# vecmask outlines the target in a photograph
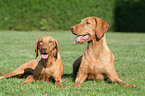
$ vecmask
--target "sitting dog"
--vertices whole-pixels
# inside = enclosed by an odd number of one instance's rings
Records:
[[[115,58],[113,54],[109,48],[106,41],[106,31],[107,31],[109,26],[105,21],[100,18],[96,17],[87,17],[81,21],[81,23],[71,27],[71,30],[74,35],[77,35],[76,40],[75,38],[74,44],[88,42],[88,46],[85,52],[79,57],[74,61],[73,65],[73,69],[72,76],[75,77],[76,75],[75,83],[71,85],[75,85],[79,86],[87,79],[103,80],[107,78],[112,82],[127,86],[134,87],[135,87],[135,85],[129,84],[126,83],[119,79],[119,78],[114,68],[115,62]]]
[[[58,44],[56,40],[50,36],[41,36],[36,42],[35,50],[36,54],[36,59],[38,56],[38,50],[40,51],[41,55],[42,58],[39,60],[31,60],[25,63],[20,66],[15,70],[10,72],[5,75],[1,73],[0,74],[4,76],[1,76],[0,79],[4,78],[15,77],[27,77],[23,84],[29,84],[29,83],[38,79],[46,81],[50,81],[48,80],[53,79],[55,80],[55,85],[58,86],[62,87],[61,82],[62,82],[61,78],[63,74],[63,63],[60,55],[58,51],[59,49]]]

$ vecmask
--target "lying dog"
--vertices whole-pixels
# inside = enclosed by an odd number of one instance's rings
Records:
[[[42,58],[39,60],[31,60],[25,63],[20,66],[15,70],[10,72],[5,75],[1,73],[0,74],[4,76],[1,76],[0,79],[4,78],[15,77],[27,77],[23,84],[27,84],[38,79],[44,80],[45,81],[49,81],[50,79],[54,79],[55,81],[55,85],[58,86],[62,87],[61,82],[62,82],[61,78],[63,74],[63,65],[62,60],[59,53],[58,52],[58,48],[59,50],[58,44],[56,40],[50,36],[43,36],[39,38],[40,39],[36,41],[35,51],[36,53],[36,59],[38,56],[38,48],[39,50]]]
[[[74,44],[88,42],[88,46],[85,52],[79,57],[74,61],[73,65],[73,69],[72,76],[75,77],[76,75],[75,83],[71,85],[75,85],[79,86],[87,79],[103,80],[107,78],[112,82],[121,84],[122,85],[133,87],[135,87],[135,85],[129,84],[126,83],[119,79],[119,78],[114,68],[115,62],[115,58],[113,54],[109,48],[108,47],[106,40],[106,36],[105,32],[107,31],[109,26],[105,21],[100,18],[96,17],[87,17],[81,21],[81,23],[71,27],[71,30],[73,34],[79,36],[75,39]]]

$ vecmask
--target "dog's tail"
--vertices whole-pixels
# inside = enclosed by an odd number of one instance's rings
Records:
[[[4,74],[0,72],[0,75],[4,76],[6,74]]]

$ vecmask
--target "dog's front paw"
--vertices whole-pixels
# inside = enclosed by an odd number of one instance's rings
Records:
[[[60,84],[56,84],[54,85],[61,88],[64,87]]]
[[[55,86],[60,87],[62,88],[63,86],[61,84],[61,80],[56,80],[55,82]]]
[[[30,81],[26,81],[28,80],[24,81],[21,85],[27,85],[32,82]]]
[[[130,84],[129,84],[126,86],[132,87],[136,87],[136,85]]]
[[[5,78],[2,76],[0,76],[0,79]]]
[[[75,86],[81,86],[81,84],[75,83],[71,84],[71,86],[77,85]]]
[[[24,81],[21,85],[26,85],[27,84],[28,86],[28,82]]]

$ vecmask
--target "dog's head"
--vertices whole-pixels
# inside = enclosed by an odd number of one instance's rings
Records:
[[[93,39],[98,39],[98,41],[101,37],[102,39],[102,37],[108,29],[109,25],[103,20],[101,18],[95,17],[88,17],[86,18],[80,21],[82,22],[78,24],[71,27],[71,30],[74,35],[78,35],[75,40],[74,43],[75,44],[79,43],[83,43],[89,41]]]
[[[36,42],[35,48],[36,56],[37,59],[38,55],[38,49],[39,49],[41,56],[43,59],[47,59],[50,55],[53,55],[57,60],[58,49],[59,49],[57,41],[52,37],[50,36],[41,36]]]

